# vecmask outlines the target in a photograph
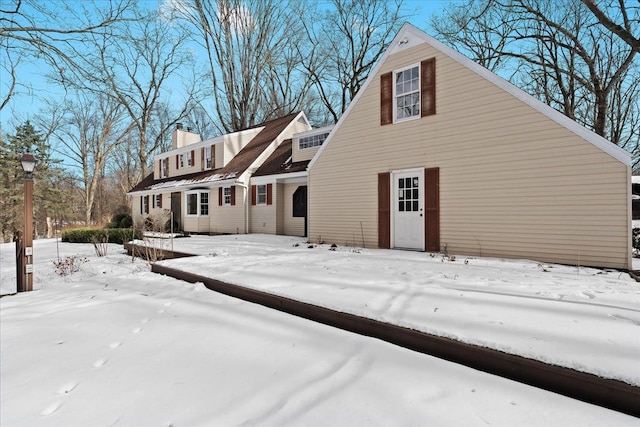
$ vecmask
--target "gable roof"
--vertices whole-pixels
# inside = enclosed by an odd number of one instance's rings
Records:
[[[129,194],[139,192],[208,184],[220,182],[238,177],[244,173],[264,150],[295,120],[304,113],[291,113],[286,116],[253,126],[246,129],[263,128],[245,147],[222,168],[197,172],[173,177],[154,180],[152,172],[129,191]]]
[[[405,23],[394,38],[385,52],[376,65],[371,71],[367,79],[336,124],[317,154],[308,165],[311,169],[324,150],[331,143],[333,136],[338,130],[353,108],[378,74],[380,69],[390,55],[415,46],[425,43],[477,74],[501,89],[507,92],[555,122],[559,124],[627,166],[631,166],[631,154],[609,141],[584,127],[548,105],[534,97],[492,72],[451,48],[445,45],[409,23]]]
[[[275,175],[305,171],[310,160],[291,162],[292,152],[292,139],[288,139],[283,141],[267,160],[259,167],[253,175],[254,177],[261,176]]]

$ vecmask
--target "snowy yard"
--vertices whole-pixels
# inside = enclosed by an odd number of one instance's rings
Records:
[[[193,285],[150,273],[147,264],[124,255],[120,246],[111,245],[108,257],[97,258],[91,245],[59,243],[60,257],[88,257],[80,271],[64,278],[55,274],[52,260],[57,259],[56,240],[35,241],[35,292],[0,298],[0,426],[68,426],[353,425],[638,425],[635,418],[359,336],[211,292],[199,284]],[[231,282],[482,345],[487,345],[640,385],[637,357],[640,352],[640,286],[623,273],[519,261],[461,257],[452,262],[421,253],[321,246],[310,249],[298,238],[259,235],[175,238],[174,250],[204,254],[200,257],[163,261],[168,265]],[[3,294],[15,291],[14,244],[1,244],[0,249],[0,288]]]

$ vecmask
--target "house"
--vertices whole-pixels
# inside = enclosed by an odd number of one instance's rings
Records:
[[[540,261],[627,269],[631,267],[631,155],[412,26],[405,23],[308,167],[309,238],[315,240],[372,247],[449,252],[464,255],[533,259]]]
[[[250,232],[255,233],[262,233],[301,236],[307,236],[307,211],[308,177],[307,166],[328,136],[332,127],[324,127],[295,134],[291,139],[284,141],[264,163],[256,171],[251,178],[252,190],[252,204],[250,222]],[[261,188],[266,193],[266,197],[260,199]]]
[[[203,141],[198,134],[183,130],[180,123],[172,135],[172,150],[155,155],[153,172],[146,177],[127,194],[132,197],[132,216],[135,224],[140,224],[150,218],[161,228],[173,216],[174,229],[192,233],[248,233],[253,226],[249,220],[253,209],[258,209],[265,205],[271,205],[272,197],[266,186],[252,186],[250,182],[253,174],[276,150],[283,141],[290,139],[293,135],[312,129],[304,113],[300,112],[239,131]],[[275,223],[275,218],[264,223]]]

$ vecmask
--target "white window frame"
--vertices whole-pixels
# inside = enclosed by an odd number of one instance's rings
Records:
[[[164,158],[162,159],[161,160],[160,168],[161,170],[161,178],[165,178],[168,177],[168,172],[169,158]]]
[[[300,150],[321,146],[329,135],[329,131],[324,133],[321,133],[309,136],[300,137],[298,141],[298,145]]]
[[[185,168],[184,167],[184,154],[179,154],[179,169]]]
[[[209,192],[208,192],[203,191],[199,193],[199,204],[198,208],[199,216],[209,216],[210,196]],[[203,212],[206,207],[206,213]]]
[[[193,166],[193,155],[192,157],[193,151],[188,151],[186,154],[187,162],[187,166],[189,167]]]
[[[409,66],[393,71],[393,111],[394,123],[417,119],[421,117],[421,65],[420,63],[416,63]],[[398,75],[406,71],[415,69],[414,68],[418,69],[417,78],[417,88],[404,92],[398,93],[397,84]],[[411,95],[417,94],[418,98],[417,103],[417,114],[400,118],[398,116],[399,109],[398,102],[398,98]]]
[[[213,147],[209,146],[204,148],[205,152],[205,169],[211,169],[213,168],[212,159],[212,148]]]
[[[210,206],[210,192],[205,190],[196,190],[192,191],[185,192],[185,201],[186,217],[205,217],[209,216]],[[189,208],[189,197],[195,195],[196,200],[195,213],[190,213]],[[207,198],[206,202],[203,201],[202,194],[206,194]],[[206,214],[203,214],[203,207],[206,206],[207,212]]]
[[[160,208],[161,202],[162,194],[157,194],[153,196],[153,208]],[[160,204],[159,202],[160,200]]]
[[[264,185],[257,185],[256,188],[256,205],[267,205],[267,186],[266,184]],[[261,196],[263,197],[263,201],[261,201]]]
[[[230,187],[223,187],[223,206],[231,206],[231,200],[232,188]]]

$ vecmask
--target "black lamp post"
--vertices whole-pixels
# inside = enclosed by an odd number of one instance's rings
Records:
[[[17,279],[17,292],[33,291],[33,173],[37,159],[31,153],[26,153],[22,155],[21,162],[22,167],[25,173],[24,182],[25,193],[24,196],[24,234],[22,239],[18,233],[16,241]]]

